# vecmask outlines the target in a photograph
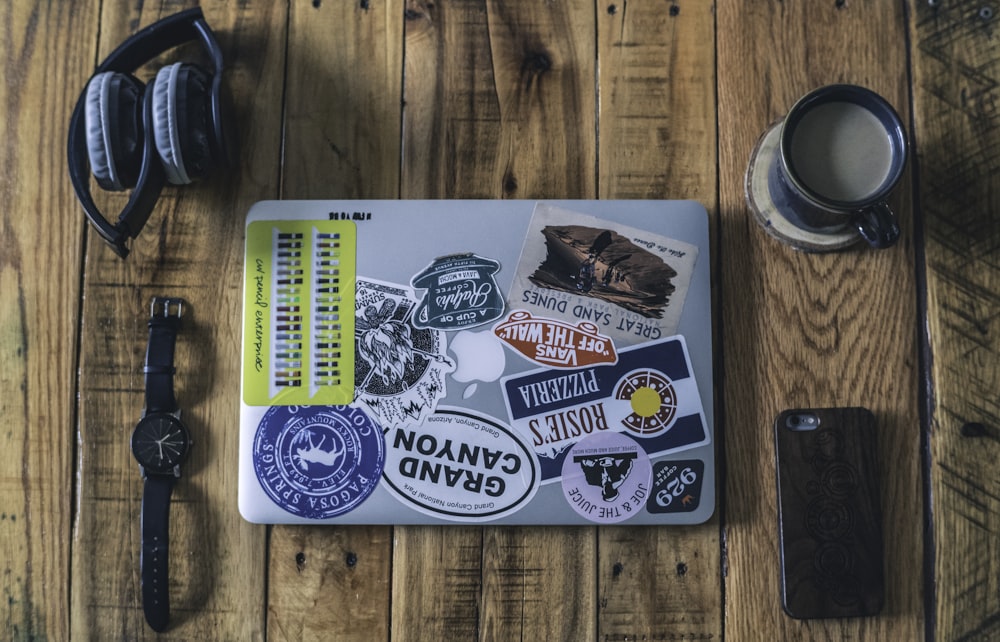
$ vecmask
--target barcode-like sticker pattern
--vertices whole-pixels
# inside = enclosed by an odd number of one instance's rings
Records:
[[[247,227],[244,333],[244,401],[249,405],[342,405],[353,401],[354,345],[354,292],[356,256],[355,224],[350,221],[314,221],[255,221]]]

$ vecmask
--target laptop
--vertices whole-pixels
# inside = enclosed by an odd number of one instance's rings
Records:
[[[706,521],[714,511],[715,489],[711,304],[708,213],[694,201],[400,201],[268,201],[255,204],[246,216],[239,466],[239,510],[249,522],[275,524],[505,524],[509,525],[688,524]]]

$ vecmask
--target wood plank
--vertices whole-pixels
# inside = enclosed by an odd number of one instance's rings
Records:
[[[861,249],[826,255],[801,254],[771,239],[752,219],[744,203],[743,178],[752,147],[767,125],[784,114],[797,98],[816,86],[837,82],[864,84],[886,97],[907,120],[906,25],[901,3],[815,2],[745,3],[729,0],[718,3],[718,38],[721,246],[726,475],[725,536],[728,575],[725,582],[725,636],[736,639],[918,639],[923,633],[920,468],[913,221],[908,178],[892,198],[904,233],[898,247],[883,251]],[[878,419],[887,589],[882,617],[864,619],[797,621],[785,616],[780,605],[774,450],[769,428],[778,412],[786,407],[858,405],[869,407]]]
[[[4,456],[0,461],[0,636],[5,640],[69,638],[68,587],[72,511],[77,315],[83,221],[65,170],[65,126],[77,98],[76,87],[89,70],[96,50],[97,3],[42,5],[26,2],[7,2],[0,9],[0,21],[4,26],[2,60],[9,79],[0,86],[0,121],[5,142],[0,158],[0,302],[0,404]]]
[[[171,509],[171,638],[207,640],[220,634],[237,639],[260,639],[264,633],[265,530],[243,522],[236,508],[237,475],[240,311],[242,290],[243,215],[254,201],[277,195],[281,105],[285,44],[285,9],[266,3],[234,6],[221,0],[201,4],[230,64],[224,81],[233,96],[241,151],[239,168],[192,186],[166,189],[148,224],[125,262],[114,256],[93,233],[89,235],[82,316],[79,481],[79,512],[74,537],[71,602],[73,636],[82,639],[136,639],[152,636],[142,616],[139,575],[139,524],[142,483],[127,442],[143,405],[142,364],[148,337],[146,325],[152,295],[182,296],[188,304],[176,351],[176,393],[196,444],[174,493]],[[101,18],[101,58],[138,28],[179,10],[175,3],[104,2]],[[100,202],[120,209],[123,197],[101,195]]]
[[[695,199],[701,202],[711,214],[712,239],[717,231],[717,162],[715,92],[715,18],[713,6],[651,2],[596,2],[598,19],[600,186],[601,198]],[[722,636],[722,624],[719,513],[704,525],[676,528],[599,528],[598,580],[600,605],[599,638],[611,640],[672,639],[716,639]]]
[[[411,1],[407,3],[403,175],[403,198],[595,198],[594,26],[592,9],[583,6],[528,2],[486,2],[479,0],[449,3]],[[393,635],[405,639],[585,639],[595,636],[595,539],[593,529],[437,528],[396,528],[397,547],[393,570]]]
[[[1000,92],[1000,45],[995,7],[973,2],[943,3],[911,2],[910,7],[912,41],[915,137],[918,143],[919,198],[924,220],[927,292],[931,404],[930,444],[933,509],[933,571],[937,589],[932,631],[940,641],[1000,638],[1000,579],[995,571],[1000,565],[1000,481],[995,470],[1000,454],[1000,331],[1000,196],[995,183],[1000,167]]]
[[[334,2],[292,3],[289,30],[290,46],[285,109],[285,133],[282,197],[289,199],[396,198],[399,190],[400,131],[402,83],[402,2],[392,0],[385,2],[347,3]],[[376,640],[389,638],[390,586],[392,555],[392,527],[310,527],[273,527],[270,540],[268,637],[286,640],[328,639],[333,636],[340,640]]]

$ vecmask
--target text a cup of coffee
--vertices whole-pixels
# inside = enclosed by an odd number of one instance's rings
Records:
[[[907,155],[906,136],[899,116],[886,100],[868,89],[852,85],[831,85],[816,89],[799,99],[789,111],[781,125],[778,152],[769,171],[768,187],[774,203],[791,223],[809,232],[838,233],[854,228],[873,248],[884,248],[893,245],[899,238],[899,225],[886,200],[902,177]]]

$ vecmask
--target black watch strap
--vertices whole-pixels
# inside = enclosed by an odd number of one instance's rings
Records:
[[[146,621],[153,630],[160,632],[166,629],[169,619],[169,592],[168,588],[169,568],[168,562],[169,542],[169,508],[174,479],[173,475],[149,475],[145,478],[141,512],[141,528],[142,546],[140,558],[142,602]]]
[[[174,363],[174,354],[177,334],[183,310],[183,301],[179,299],[157,297],[152,300],[149,324],[149,339],[144,367],[145,379],[145,404],[146,412],[173,412],[178,408],[174,393],[173,377],[175,372]]]

